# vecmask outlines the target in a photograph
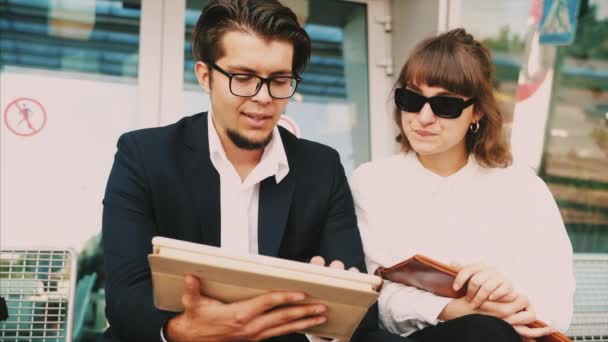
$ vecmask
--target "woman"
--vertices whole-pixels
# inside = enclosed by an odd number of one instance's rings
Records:
[[[380,266],[391,266],[415,254],[421,254],[461,268],[454,284],[455,290],[465,286],[468,294],[460,299],[443,298],[421,290],[395,283],[386,283],[380,294],[379,303],[381,322],[385,329],[418,341],[518,341],[531,339],[567,329],[572,315],[574,280],[572,268],[572,248],[555,201],[543,181],[529,168],[514,164],[502,131],[503,122],[492,89],[493,70],[489,51],[460,28],[420,42],[401,70],[395,93],[395,121],[400,131],[401,152],[391,157],[363,165],[353,173],[352,186],[369,272]],[[524,326],[538,318],[552,327],[532,329]]]

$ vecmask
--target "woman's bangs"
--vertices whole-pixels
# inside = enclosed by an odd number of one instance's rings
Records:
[[[418,86],[422,84],[432,87],[440,87],[459,95],[470,97],[475,96],[475,91],[479,82],[476,82],[477,77],[482,75],[475,75],[474,68],[471,66],[464,65],[455,53],[427,52],[420,51],[419,53],[413,55],[406,67],[405,82],[409,84]]]

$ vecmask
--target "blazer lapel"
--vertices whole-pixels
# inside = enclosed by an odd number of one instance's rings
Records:
[[[260,187],[258,221],[258,254],[277,257],[286,227],[295,186],[291,169],[290,172],[281,182],[277,184],[274,176],[269,177],[261,182]]]
[[[220,183],[219,175],[210,160],[209,154],[207,112],[201,115],[197,115],[184,121],[184,136],[185,149],[181,157],[181,162],[184,166],[183,170],[186,183],[191,185],[189,189],[191,193],[193,202],[193,208],[199,219],[202,229],[199,234],[195,233],[195,239],[205,244],[218,247],[221,247],[221,232]]]

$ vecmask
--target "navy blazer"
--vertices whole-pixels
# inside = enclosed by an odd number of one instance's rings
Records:
[[[164,321],[176,314],[154,308],[150,273],[147,256],[151,251],[151,239],[156,235],[221,247],[220,234],[221,225],[219,176],[209,158],[207,112],[183,118],[170,126],[133,131],[122,135],[117,144],[117,151],[105,192],[102,228],[105,266],[107,274],[106,291],[106,314],[111,327],[104,333],[105,340],[122,341],[160,341],[160,328]],[[290,169],[288,175],[277,185],[273,175],[260,183],[258,226],[259,254],[304,262],[319,254],[328,261],[341,260],[348,267],[354,266],[364,272],[365,268],[361,239],[358,231],[352,197],[338,153],[327,146],[297,138],[283,128],[279,128]],[[404,341],[400,337],[378,330],[377,308],[374,304],[354,336],[353,341]],[[270,339],[274,341],[308,341],[301,333]]]

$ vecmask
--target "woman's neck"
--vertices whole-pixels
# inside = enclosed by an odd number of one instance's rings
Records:
[[[424,155],[416,154],[423,167],[436,174],[443,177],[447,177],[455,173],[464,167],[468,161],[468,155],[465,149],[456,151],[446,151],[438,154]]]

